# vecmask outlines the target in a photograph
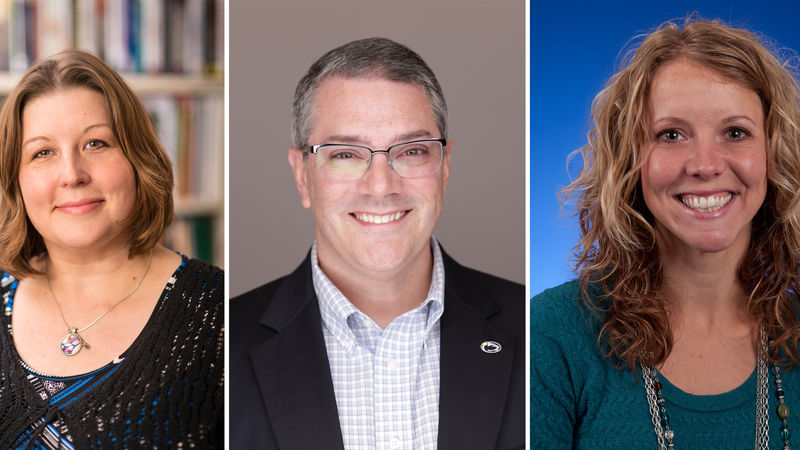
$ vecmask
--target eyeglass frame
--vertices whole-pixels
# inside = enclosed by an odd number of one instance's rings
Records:
[[[355,144],[333,143],[329,143],[314,145],[306,145],[303,150],[308,153],[316,155],[320,148],[336,146],[352,147],[364,149],[370,151],[370,156],[366,163],[366,168],[362,176],[366,174],[367,170],[371,167],[372,158],[375,153],[385,153],[387,157],[387,162],[395,173],[402,178],[415,178],[429,175],[436,172],[441,169],[445,151],[448,143],[447,138],[424,138],[400,143],[392,145],[385,149],[374,150],[367,146]],[[429,174],[412,177],[406,177],[399,174],[393,164],[393,161],[390,156],[390,151],[394,148],[420,142],[439,142],[442,147],[442,153],[440,156],[439,166]]]

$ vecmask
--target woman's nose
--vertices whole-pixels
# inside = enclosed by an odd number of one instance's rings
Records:
[[[697,143],[686,165],[686,170],[689,175],[701,178],[708,178],[720,175],[725,169],[725,162],[723,157],[724,149],[712,139],[700,139]]]
[[[62,186],[73,186],[83,184],[89,181],[90,178],[88,172],[86,171],[85,164],[79,152],[64,152],[60,162],[61,167],[60,176],[60,182]]]

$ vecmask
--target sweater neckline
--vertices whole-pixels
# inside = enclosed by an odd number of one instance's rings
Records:
[[[661,373],[660,380],[662,383],[662,391],[664,399],[668,402],[673,403],[684,409],[700,412],[721,412],[739,407],[742,403],[746,402],[755,403],[757,375],[755,367],[750,376],[739,386],[725,393],[710,395],[697,395],[688,393],[673,384],[665,377]]]
[[[181,253],[181,264],[175,269],[162,290],[158,300],[143,328],[128,348],[123,351],[120,356],[98,368],[96,368],[85,373],[72,375],[53,375],[42,372],[34,368],[25,362],[18,353],[14,342],[13,335],[11,316],[13,312],[13,304],[16,288],[9,296],[9,303],[12,307],[8,308],[3,317],[8,321],[5,332],[8,336],[10,344],[12,357],[18,362],[21,369],[27,372],[31,372],[36,376],[57,379],[68,379],[78,377],[84,377],[90,374],[95,373],[111,366],[123,360],[131,354],[135,354],[142,341],[152,328],[158,316],[158,311],[162,309],[163,305],[176,283],[179,276],[189,261],[188,257]],[[8,276],[15,280],[11,275],[3,272],[3,276]]]

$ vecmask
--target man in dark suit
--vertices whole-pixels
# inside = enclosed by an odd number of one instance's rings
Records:
[[[524,389],[524,287],[459,265],[442,250],[432,233],[439,219],[449,175],[451,142],[447,141],[447,106],[435,75],[419,56],[407,47],[384,38],[373,38],[350,42],[325,54],[314,63],[298,85],[293,106],[293,145],[289,151],[289,160],[304,207],[313,209],[317,237],[305,261],[291,274],[233,299],[230,308],[230,448],[329,449],[504,449],[524,447]]]

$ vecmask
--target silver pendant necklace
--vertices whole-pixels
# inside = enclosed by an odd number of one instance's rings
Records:
[[[661,384],[658,379],[658,371],[650,366],[643,365],[641,366],[652,422],[660,450],[667,450],[676,449],[673,443],[674,432],[670,427],[668,415],[666,414],[665,403],[661,393]],[[755,449],[762,450],[769,450],[769,434],[768,411],[769,407],[768,392],[768,369],[766,360],[764,356],[767,349],[766,334],[762,328],[760,332],[760,342],[761,348],[758,353],[757,370],[755,436]],[[788,450],[788,436],[784,436],[784,432],[782,428],[781,433],[784,440],[784,445]],[[783,406],[783,397],[782,395],[778,398]],[[778,377],[775,384],[780,384]],[[785,418],[780,417],[784,422],[785,428]],[[779,377],[777,370],[775,376]]]
[[[132,296],[138,289],[141,285],[149,270],[152,259],[152,250],[150,250],[146,267],[143,274],[134,288],[126,295],[120,299],[107,310],[101,314],[93,321],[88,325],[82,328],[71,327],[67,322],[60,307],[59,303],[52,288],[49,276],[45,272],[48,288],[52,298],[56,305],[63,323],[66,325],[68,332],[60,342],[60,349],[63,354],[67,356],[75,356],[82,348],[91,349],[90,345],[79,333],[84,331],[92,326],[125,300]]]

